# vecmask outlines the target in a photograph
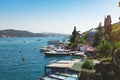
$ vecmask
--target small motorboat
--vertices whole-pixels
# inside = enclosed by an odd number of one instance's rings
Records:
[[[45,53],[46,56],[52,56],[57,55],[55,56],[60,55],[70,55],[70,54],[69,50],[61,49],[55,49],[57,50],[53,50],[46,52]]]
[[[58,40],[50,40],[46,43],[52,45],[56,45],[56,46],[61,44],[63,43]]]
[[[73,56],[80,56],[86,58],[87,56],[86,57],[85,52],[77,52],[73,54],[75,55]]]
[[[48,51],[46,52],[53,50],[55,50],[55,46],[53,45],[49,45],[51,46],[44,46],[40,48],[40,51]]]

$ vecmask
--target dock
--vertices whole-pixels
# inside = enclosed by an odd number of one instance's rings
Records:
[[[78,80],[78,78],[77,74],[73,74],[63,73],[54,73],[56,74],[51,74],[42,78],[39,79],[41,80]]]
[[[74,65],[73,64],[80,61],[79,59],[75,59],[71,60],[62,60],[54,62],[44,67],[49,68],[70,68]]]
[[[71,60],[63,60],[57,61],[45,66],[44,69],[45,72],[44,72],[46,76],[46,73],[47,69],[55,70],[59,71],[57,70],[61,71],[70,70],[75,63],[80,62],[80,59],[75,59]]]
[[[78,73],[80,72],[79,68],[80,69],[79,67],[78,70],[76,70],[76,66],[77,68],[78,66],[77,67],[76,64],[80,64],[81,62],[81,60],[79,59],[74,59],[72,60],[62,60],[53,62],[45,66],[44,69],[45,76],[39,79],[42,80],[78,80]],[[51,73],[47,74],[48,71],[51,71]]]

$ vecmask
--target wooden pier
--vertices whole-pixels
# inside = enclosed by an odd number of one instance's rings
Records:
[[[57,61],[45,66],[44,69],[45,76],[46,74],[47,69],[51,69],[52,71],[56,70],[57,71],[63,71],[70,70],[75,63],[80,61],[80,59],[75,59],[71,60],[63,60]]]

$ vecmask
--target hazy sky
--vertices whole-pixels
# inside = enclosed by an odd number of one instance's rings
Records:
[[[103,24],[105,16],[110,14],[112,18],[112,22],[114,23],[119,21],[118,17],[120,17],[120,7],[118,7],[118,3],[120,0],[0,0],[0,30],[6,29],[10,29],[27,30],[33,32],[51,32],[62,33],[66,33],[71,34],[71,33],[73,30],[74,26],[77,26],[77,30],[83,31],[82,32],[98,26],[99,22],[103,22],[101,23]]]

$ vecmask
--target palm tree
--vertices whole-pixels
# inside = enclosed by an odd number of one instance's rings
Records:
[[[103,43],[100,44],[96,49],[96,50],[98,57],[103,58],[107,58],[111,56],[112,48],[112,46],[110,42],[106,40],[104,40]]]

